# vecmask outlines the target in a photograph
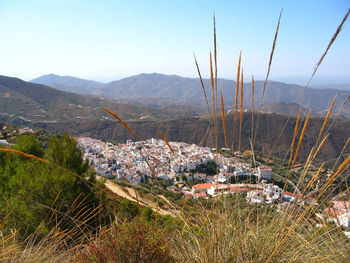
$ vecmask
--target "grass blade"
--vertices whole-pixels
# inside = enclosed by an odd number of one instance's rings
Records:
[[[241,88],[240,105],[240,122],[239,139],[239,151],[241,151],[241,136],[242,130],[243,114],[243,69],[242,67],[241,76],[241,80],[240,84]]]
[[[198,63],[196,57],[194,53],[193,54],[196,66],[200,81],[203,92],[207,106],[209,117],[210,120],[211,118],[211,113],[209,104],[206,92],[202,78]]]
[[[263,91],[260,103],[258,114],[257,121],[254,138],[253,143],[253,144],[255,143],[255,139],[258,132],[259,122],[260,118],[260,114],[263,102],[266,89],[267,82],[269,77],[273,57],[277,41],[277,38],[279,30],[280,22],[283,10],[282,8],[278,21],[273,43],[269,61],[268,68],[266,76],[264,83]]]
[[[293,161],[291,166],[293,167],[295,163],[298,156],[299,150],[304,137],[304,134],[306,130],[308,123],[311,112],[311,110],[309,110],[309,112],[306,118],[301,134],[298,144],[295,154]]]
[[[224,132],[225,148],[227,148],[227,138],[226,127],[225,112],[223,98],[222,91],[222,89],[220,93],[221,97],[221,104],[222,116],[223,128]]]
[[[218,142],[217,119],[216,109],[215,96],[214,78],[213,71],[212,58],[212,54],[210,51],[210,76],[212,91],[212,102],[214,117],[214,121],[215,141],[217,153],[219,150],[218,146]]]
[[[252,76],[252,110],[251,125],[251,140],[253,139],[254,127],[254,95],[255,91],[254,82],[254,76]]]
[[[294,134],[291,146],[289,162],[288,163],[288,167],[291,164],[293,156],[294,146],[295,142],[299,127],[299,123],[301,115],[301,108],[300,108],[296,122],[295,128],[294,130]]]
[[[136,133],[122,120],[113,112],[109,110],[104,107],[101,108],[110,114],[115,118],[126,128],[133,134],[136,136]]]
[[[235,135],[236,122],[237,118],[238,107],[238,103],[239,87],[240,74],[241,58],[241,52],[240,52],[238,65],[237,70],[237,77],[236,86],[235,103],[235,108],[234,119],[233,130],[233,134],[232,139],[233,137],[232,144],[232,152],[234,151]]]
[[[175,152],[174,151],[170,145],[166,137],[158,130],[157,132],[166,143],[169,148],[175,157]]]

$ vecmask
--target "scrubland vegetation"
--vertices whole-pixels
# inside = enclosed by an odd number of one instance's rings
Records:
[[[285,205],[276,204],[269,206],[248,204],[240,194],[227,195],[209,199],[192,200],[179,198],[174,194],[169,194],[162,198],[164,186],[155,184],[151,186],[142,185],[135,189],[137,199],[142,196],[153,196],[158,205],[172,208],[174,216],[165,216],[137,202],[129,201],[116,196],[107,189],[82,158],[82,154],[73,138],[66,134],[59,137],[52,137],[48,144],[47,149],[43,149],[34,135],[21,135],[13,148],[0,148],[0,262],[7,262],[349,262],[350,242],[337,225],[317,216],[320,211],[329,206],[330,197],[334,197],[333,190],[337,189],[340,200],[349,200],[350,192],[348,185],[350,157],[340,152],[337,161],[327,178],[320,178],[318,171],[311,178],[307,173],[328,137],[328,118],[332,110],[331,104],[330,110],[319,133],[317,143],[310,147],[310,153],[300,174],[293,173],[292,168],[296,164],[298,153],[304,134],[307,130],[308,118],[298,117],[295,127],[295,137],[285,158],[280,164],[286,178],[290,176],[298,176],[297,182],[306,197],[312,197],[312,201],[308,203],[306,198],[302,202]],[[211,70],[212,110],[208,107],[211,123],[215,129],[215,141],[218,142],[219,123],[216,116],[221,114],[217,106],[217,86],[216,45],[214,41],[214,62],[210,61]],[[259,128],[259,115],[254,124],[252,119],[251,149],[254,153],[254,141]],[[318,64],[319,65],[338,34],[349,13],[349,10],[343,21]],[[115,117],[131,132],[137,134],[114,113],[109,112]],[[270,69],[278,31],[277,29],[269,64]],[[238,67],[237,80],[237,90],[239,90],[239,80],[243,74]],[[241,119],[235,118],[237,129],[242,126]],[[316,182],[319,184],[316,191],[310,192]],[[207,167],[212,174],[215,167]],[[317,171],[323,169],[323,164],[317,167]],[[236,138],[241,146],[241,136]],[[349,139],[344,145],[345,149],[348,145]],[[238,114],[237,101],[235,114]],[[225,119],[223,109],[221,118]],[[224,125],[223,134],[227,136]]]

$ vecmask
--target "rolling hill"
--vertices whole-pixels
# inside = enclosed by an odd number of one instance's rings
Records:
[[[155,107],[166,107],[170,105],[187,105],[204,111],[206,105],[200,83],[198,78],[185,78],[174,75],[166,75],[154,73],[152,74],[141,74],[133,76],[101,85],[96,89],[87,93],[101,97],[110,98],[120,102],[126,101],[140,105]],[[320,89],[310,88],[306,91],[303,100],[299,99],[304,89],[302,86],[273,81],[269,81],[266,90],[264,101],[264,106],[279,103],[283,103],[300,104],[302,107],[309,108],[316,114],[324,114],[328,109],[335,95],[338,95],[334,110],[337,111],[341,110],[340,114],[344,117],[350,117],[350,103],[347,104],[342,108],[343,103],[349,95],[349,91],[345,90],[338,90],[330,88],[324,88]],[[224,79],[218,79],[218,88],[223,90],[224,102],[227,109],[232,109],[234,103],[235,81]],[[250,82],[244,84],[244,107],[250,110],[251,106],[252,87]],[[263,90],[263,81],[255,81],[255,107],[259,106]],[[210,80],[204,79],[207,94],[210,96]],[[84,89],[77,89],[74,92],[85,92]],[[286,108],[278,113],[286,114]]]
[[[70,76],[61,76],[54,74],[47,74],[49,75],[44,75],[35,79],[31,80],[31,82],[48,86],[50,86],[59,90],[82,94],[90,94],[94,92],[103,85],[103,83],[91,80],[87,80],[74,77]]]
[[[103,106],[118,113],[124,120],[137,119],[165,119],[177,117],[186,114],[192,115],[191,112],[175,110],[161,110],[128,104],[124,104],[113,102],[109,100],[62,91],[44,85],[31,83],[13,77],[0,76],[0,120],[11,123],[22,124],[28,124],[38,122],[53,122],[53,123],[76,120],[104,120],[111,117],[100,108]]]

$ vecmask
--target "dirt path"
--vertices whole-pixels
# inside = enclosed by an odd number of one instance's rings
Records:
[[[147,199],[140,197],[140,195],[137,191],[137,198],[136,195],[136,190],[132,188],[126,187],[122,187],[114,183],[109,180],[105,181],[105,186],[114,193],[121,197],[134,202],[138,202],[142,205],[145,206],[150,207],[153,211],[162,215],[169,215],[173,217],[176,217],[175,213],[166,210],[161,208],[157,207],[157,204]]]

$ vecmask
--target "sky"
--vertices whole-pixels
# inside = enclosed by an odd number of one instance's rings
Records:
[[[209,76],[209,51],[213,49],[213,15],[215,11],[217,34],[218,76],[224,78],[235,79],[239,53],[242,50],[242,64],[247,81],[254,73],[255,79],[264,79],[279,15],[282,8],[283,10],[277,44],[271,69],[270,79],[305,85],[317,62],[325,50],[331,38],[350,6],[349,0],[254,0],[239,1],[149,0],[126,0],[122,1],[104,0],[95,1],[85,0],[56,1],[36,0],[0,0],[0,75],[18,77],[25,80],[29,80],[45,74],[53,73],[61,75],[68,75],[106,82],[142,73],[153,73],[174,74],[186,77],[197,77],[193,56],[195,51],[204,78]],[[350,83],[350,17],[329,52],[314,79],[314,83]]]

